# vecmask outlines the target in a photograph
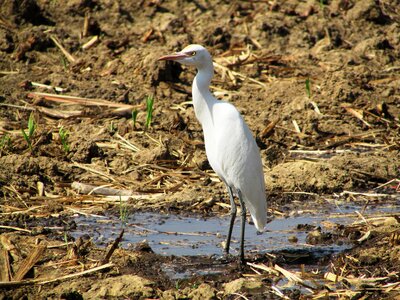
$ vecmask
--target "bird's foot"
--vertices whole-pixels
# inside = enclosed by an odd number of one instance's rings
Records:
[[[225,252],[224,254],[220,255],[213,255],[212,258],[216,260],[218,262],[224,264],[229,264],[235,262],[237,260],[237,256],[230,254]]]
[[[232,266],[236,265],[235,268],[236,268],[240,271],[242,271],[245,269],[246,265],[246,261],[244,257],[242,257],[227,253],[226,253],[222,255],[213,255],[212,258],[213,259],[217,262],[215,263],[221,264],[232,265]]]
[[[246,261],[244,257],[239,257],[238,262],[239,270],[242,271],[246,265]]]

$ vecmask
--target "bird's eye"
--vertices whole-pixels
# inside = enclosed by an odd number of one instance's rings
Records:
[[[191,56],[195,56],[196,55],[196,51],[192,51],[191,54]]]

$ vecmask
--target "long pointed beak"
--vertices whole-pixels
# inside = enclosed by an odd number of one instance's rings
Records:
[[[177,60],[188,57],[190,56],[188,55],[187,54],[178,52],[179,53],[176,53],[168,55],[163,56],[157,59],[160,61],[161,60]]]

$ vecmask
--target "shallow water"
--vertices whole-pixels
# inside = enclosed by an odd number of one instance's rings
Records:
[[[225,240],[228,229],[229,216],[204,218],[196,216],[189,217],[185,216],[150,213],[136,213],[127,217],[126,225],[122,223],[118,216],[111,215],[104,217],[97,217],[77,216],[75,220],[79,227],[71,234],[76,238],[87,233],[97,245],[106,245],[114,241],[121,229],[126,228],[122,244],[124,248],[134,247],[138,242],[146,241],[155,253],[163,255],[190,256],[204,255],[209,256],[214,255],[219,256],[223,254],[223,248],[222,244]],[[294,250],[298,251],[307,250],[318,255],[341,251],[350,246],[345,244],[339,245],[334,244],[313,246],[306,243],[307,232],[297,230],[297,225],[302,224],[321,226],[321,221],[328,221],[339,224],[347,224],[360,219],[355,212],[364,209],[360,206],[352,206],[345,205],[303,214],[300,210],[290,218],[276,218],[266,225],[267,230],[262,235],[257,234],[255,227],[247,223],[246,228],[245,253],[261,253],[285,250]],[[363,213],[364,216],[383,213],[398,212],[400,208],[396,205],[369,206]],[[239,246],[240,226],[240,218],[237,217],[234,227],[231,246],[231,254],[237,254]],[[296,244],[288,241],[290,236],[295,236],[298,240]]]

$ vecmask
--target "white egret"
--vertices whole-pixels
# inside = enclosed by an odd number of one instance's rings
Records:
[[[173,54],[160,57],[159,60],[169,60],[176,61],[182,64],[196,67],[198,72],[193,81],[192,90],[193,103],[195,114],[202,127],[204,135],[206,154],[211,167],[225,184],[229,194],[231,206],[231,217],[225,250],[229,254],[232,231],[237,210],[234,200],[234,194],[238,197],[241,208],[241,230],[240,263],[244,263],[244,242],[246,215],[246,206],[249,210],[258,232],[262,232],[267,222],[265,186],[261,159],[259,149],[253,136],[247,125],[238,111],[233,105],[227,102],[218,100],[210,92],[209,87],[214,72],[212,58],[207,49],[200,45],[189,45],[181,51]]]

